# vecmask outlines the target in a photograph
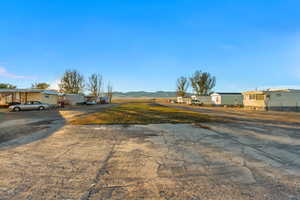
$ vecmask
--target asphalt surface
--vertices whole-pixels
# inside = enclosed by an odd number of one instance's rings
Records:
[[[50,135],[60,128],[64,126],[66,122],[74,117],[79,117],[91,113],[96,112],[100,112],[104,109],[108,107],[114,106],[116,104],[107,104],[103,105],[76,106],[70,106],[65,108],[59,109],[55,109],[40,111],[31,111],[13,112],[9,112],[5,109],[2,109],[0,113],[0,148],[21,145],[27,143],[46,137]]]
[[[0,150],[0,199],[171,199],[219,199],[223,200],[234,199],[280,199],[295,200],[300,199],[300,121],[297,113],[279,113],[247,112],[239,110],[183,107],[183,108],[224,118],[224,123],[209,123],[203,124],[205,128],[188,124],[158,124],[154,125],[110,126],[81,126],[63,125],[46,137],[16,146],[6,146]]]

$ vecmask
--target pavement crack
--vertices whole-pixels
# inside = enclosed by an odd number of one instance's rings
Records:
[[[115,148],[117,144],[115,142],[112,146],[110,151],[103,162],[102,166],[101,166],[97,172],[97,173],[93,181],[93,183],[89,189],[84,193],[80,199],[83,200],[89,200],[91,196],[95,194],[96,193],[98,193],[100,189],[96,187],[97,183],[99,183],[101,179],[101,176],[105,174],[109,174],[108,170],[107,169],[108,164],[110,159],[112,158],[115,153]]]

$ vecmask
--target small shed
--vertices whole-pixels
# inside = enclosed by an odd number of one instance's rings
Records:
[[[32,89],[0,89],[0,104],[1,106],[5,106],[9,105],[13,103],[26,103],[29,101],[38,101],[52,105],[57,105],[59,100],[59,93],[55,91],[50,90]]]
[[[218,92],[211,94],[212,103],[215,105],[218,105],[222,106],[226,105],[233,106],[243,105],[243,95],[240,93],[223,93]]]
[[[68,105],[73,105],[84,104],[86,101],[85,96],[82,94],[65,94],[64,97],[64,103]]]
[[[253,91],[248,91],[243,93],[243,99],[244,105],[246,108],[262,110],[267,110],[288,111],[300,111],[300,90],[290,89],[267,89],[269,90]]]

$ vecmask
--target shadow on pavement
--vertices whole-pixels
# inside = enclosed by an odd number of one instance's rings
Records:
[[[75,116],[78,117],[95,112],[99,112],[109,107],[117,105],[118,104],[99,104],[101,105],[85,106],[76,106],[68,107],[61,109],[54,109],[42,111],[35,111],[13,112],[0,112],[0,150],[5,148],[11,148],[31,143],[38,140],[43,139],[51,135],[63,127],[67,122],[67,120]]]
[[[48,110],[46,111],[31,111],[14,113],[4,112],[0,113],[0,149],[14,148],[18,146],[27,144],[47,137],[54,133],[58,130],[65,125],[66,121],[64,117],[61,115],[60,110]]]

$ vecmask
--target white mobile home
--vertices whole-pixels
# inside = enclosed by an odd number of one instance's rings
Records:
[[[234,106],[243,105],[243,95],[240,93],[213,93],[212,95],[211,93],[212,102],[214,105],[218,105],[222,106],[227,105]]]
[[[300,111],[300,90],[288,89],[267,89],[269,90],[257,91],[251,91],[245,92],[243,93],[244,99],[243,98],[244,105],[246,108],[263,110],[268,110],[289,111]]]
[[[208,105],[212,105],[212,100],[211,96],[198,96],[194,95],[190,97],[192,98],[191,99],[193,104]]]

